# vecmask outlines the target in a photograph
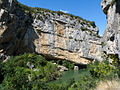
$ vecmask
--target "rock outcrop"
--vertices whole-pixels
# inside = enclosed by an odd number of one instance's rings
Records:
[[[20,6],[15,0],[0,0],[0,51],[2,48],[3,52],[4,53],[9,55],[13,55],[21,53],[24,51],[26,51],[27,53],[27,51],[31,52],[34,51],[30,49],[33,49],[33,45],[29,44],[29,46],[25,46],[24,39],[25,36],[28,31],[34,33],[34,28],[33,30],[32,24],[33,20],[31,15],[29,14],[31,13],[25,13]],[[37,35],[35,33],[33,37],[32,35],[33,39],[35,36],[35,34],[37,39]],[[32,40],[31,37],[30,40]]]
[[[120,0],[103,0],[101,4],[104,12],[107,16],[107,23],[108,21],[107,27],[104,33],[103,39],[102,41],[103,51],[108,54],[115,54],[119,56],[120,58]]]
[[[85,64],[89,63],[89,60],[97,59],[100,54],[101,47],[100,38],[98,34],[98,29],[94,23],[95,22],[87,21],[79,17],[64,13],[59,11],[57,12],[39,8],[31,8],[20,4],[15,0],[0,0],[0,50],[3,50],[3,54],[4,53],[8,55],[14,55],[26,52],[34,52],[39,54],[43,54],[45,56],[49,59],[56,59],[54,58],[61,59],[65,59],[78,63]],[[112,6],[115,7],[115,6],[116,5]]]
[[[58,65],[57,68],[58,71],[63,72],[64,71],[68,71],[68,68],[64,67],[65,66]]]

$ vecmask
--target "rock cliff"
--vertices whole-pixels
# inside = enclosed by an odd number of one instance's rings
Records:
[[[104,33],[102,42],[103,46],[103,51],[108,54],[118,54],[116,55],[120,56],[120,0],[103,0],[101,4],[104,12],[107,16],[107,27]]]
[[[0,47],[1,53],[4,53],[8,55],[14,55],[26,52],[34,52],[39,54],[43,54],[45,56],[49,59],[56,59],[54,58],[61,59],[65,59],[78,63],[85,64],[89,63],[89,60],[97,59],[100,54],[101,47],[100,38],[98,34],[99,31],[94,22],[88,21],[76,16],[75,16],[58,11],[58,12],[40,8],[33,8],[25,6],[19,3],[15,0],[0,0]],[[116,37],[120,38],[119,36]],[[112,6],[115,7],[115,6],[116,5]]]

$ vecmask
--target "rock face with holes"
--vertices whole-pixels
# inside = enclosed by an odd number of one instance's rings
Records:
[[[25,52],[32,52],[34,51],[33,47],[34,49],[34,44],[32,43],[33,39],[37,38],[37,36],[34,32],[34,30],[32,26],[32,22],[33,22],[31,15],[28,13],[24,13],[24,12],[17,2],[14,0],[0,0],[0,50],[3,52],[0,52],[1,53],[3,53],[7,55],[13,55]],[[29,42],[25,41],[26,39],[24,38],[27,38],[27,33],[28,35],[31,31],[31,34],[33,34],[32,38],[29,38]],[[29,46],[26,46],[26,43],[29,43]]]
[[[60,15],[55,13],[43,12],[42,15],[39,13],[35,14],[34,22],[33,23],[34,29],[37,33],[39,38],[35,40],[36,52],[41,53],[47,56],[52,57],[63,59],[67,59],[78,63],[82,63],[87,64],[89,61],[89,59],[96,59],[100,53],[99,53],[101,46],[99,40],[100,39],[98,36],[98,28],[95,26],[93,26],[89,23],[91,22],[84,21],[77,18],[72,17],[67,15],[61,14]]]
[[[101,4],[104,12],[107,16],[107,22],[108,22],[106,30],[104,33],[103,39],[102,41],[103,47],[103,51],[107,53],[108,54],[118,54],[120,57],[120,0],[103,0]]]
[[[43,54],[45,56],[49,59],[56,59],[54,58],[61,59],[65,59],[78,63],[85,64],[89,63],[89,60],[95,59],[99,58],[101,47],[100,38],[98,35],[98,29],[94,23],[94,22],[87,21],[79,17],[78,17],[68,14],[61,12],[56,12],[44,9],[45,10],[41,9],[40,10],[31,8],[24,6],[20,5],[16,0],[0,0],[0,51],[1,49],[3,54],[4,53],[10,55],[14,55],[26,52],[35,52],[39,54]],[[26,7],[27,9],[23,8]]]

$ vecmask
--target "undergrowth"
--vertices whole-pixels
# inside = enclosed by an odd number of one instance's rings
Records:
[[[60,60],[56,61],[56,64],[53,64],[55,60],[51,61],[47,61],[45,58],[40,55],[32,54],[26,54],[25,52],[25,54],[17,56],[11,57],[11,59],[6,62],[0,62],[0,90],[92,90],[96,88],[97,85],[98,87],[99,82],[102,81],[104,82],[110,80],[119,80],[120,76],[119,63],[119,58],[116,57],[116,55],[108,55],[108,56],[104,61],[100,62],[96,60],[94,63],[89,64],[87,68],[86,69],[82,69],[78,71],[73,71],[72,74],[76,76],[69,77],[70,73],[67,77],[68,78],[61,78],[65,75],[63,74],[60,78],[61,75],[59,71],[57,71],[57,65],[60,64],[65,66],[69,68],[69,70],[72,70],[74,66],[74,62],[73,64],[69,62],[65,61],[63,61],[61,62]],[[112,59],[113,60],[111,64],[108,59]],[[66,73],[65,71],[64,73]]]

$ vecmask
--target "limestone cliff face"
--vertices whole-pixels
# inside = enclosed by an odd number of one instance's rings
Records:
[[[34,45],[33,44],[29,44],[29,46],[25,46],[24,41],[24,37],[28,31],[31,31],[33,34],[34,32],[32,25],[33,20],[32,19],[31,15],[28,13],[24,13],[24,12],[18,3],[14,0],[0,0],[0,50],[4,52],[3,53],[10,55],[13,55],[21,53],[24,51],[28,52],[26,51],[32,52],[33,50]],[[35,34],[37,39],[37,35],[35,33],[34,36],[31,36],[34,38],[35,36]],[[32,40],[33,40],[33,39],[29,39]]]
[[[47,58],[52,59],[57,58],[61,59],[65,59],[78,63],[85,64],[89,63],[89,60],[98,58],[98,55],[100,55],[101,45],[100,41],[100,37],[98,35],[98,29],[93,22],[87,21],[79,17],[74,16],[69,14],[64,14],[66,13],[52,11],[40,9],[41,8],[28,8],[27,6],[25,10],[25,6],[23,7],[20,5],[14,0],[0,0],[0,50],[4,53],[6,54],[13,55],[25,52],[36,52],[36,53],[45,55]]]
[[[71,60],[80,63],[88,63],[88,60],[86,59],[92,59],[96,58],[99,53],[100,45],[99,41],[99,37],[97,37],[98,30],[97,27],[94,27],[88,22],[81,20],[78,19],[67,15],[59,15],[55,13],[44,12],[43,14],[47,16],[45,17],[39,13],[36,14],[34,20],[33,24],[34,28],[34,29],[38,35],[39,38],[35,40],[35,45],[36,47],[35,51],[39,53],[41,53],[47,55],[51,57],[52,56],[58,58]],[[39,16],[40,18],[40,19],[38,18]],[[42,21],[41,19],[42,17]],[[29,37],[31,37],[30,35]]]
[[[108,54],[118,54],[120,57],[120,0],[103,0],[101,4],[103,8],[104,13],[107,15],[107,22],[108,22],[106,30],[104,33],[103,40],[103,51],[104,51]]]

